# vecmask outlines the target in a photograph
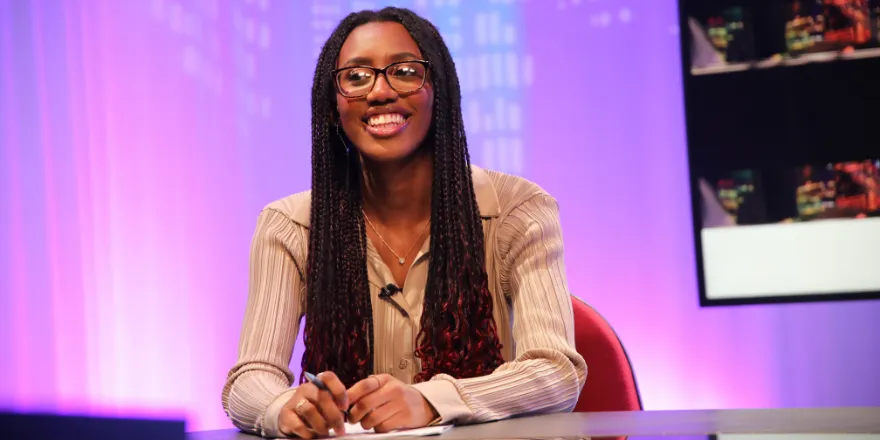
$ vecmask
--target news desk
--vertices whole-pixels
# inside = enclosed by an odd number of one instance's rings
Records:
[[[652,411],[630,412],[580,413],[558,414],[519,418],[484,424],[456,427],[439,436],[422,438],[426,440],[577,439],[629,436],[633,440],[645,438],[706,438],[717,436],[718,440],[732,439],[743,440],[772,438],[790,440],[811,439],[880,439],[880,407],[862,408],[773,409],[733,410]],[[254,440],[254,436],[235,430],[188,432],[188,440]]]

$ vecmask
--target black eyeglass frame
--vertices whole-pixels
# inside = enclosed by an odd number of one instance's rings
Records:
[[[383,68],[378,68],[370,66],[365,66],[359,65],[342,67],[344,68],[334,69],[331,73],[333,77],[333,83],[337,92],[344,97],[354,99],[366,96],[371,93],[380,75],[384,76],[387,84],[398,93],[404,94],[409,94],[417,92],[422,89],[427,82],[431,65],[429,61],[423,60],[404,60],[391,63]],[[425,74],[420,86],[413,90],[402,92],[396,89],[389,80],[386,73],[388,69],[401,64],[407,64],[409,63],[415,63],[423,65],[425,69]],[[349,95],[345,94],[339,84],[339,73],[351,69],[368,69],[373,71],[375,75],[372,86],[364,93],[356,95]]]

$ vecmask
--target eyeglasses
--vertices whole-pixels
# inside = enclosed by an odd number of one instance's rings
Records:
[[[384,75],[389,86],[397,92],[403,94],[416,92],[425,85],[429,65],[429,61],[419,60],[394,62],[383,69],[367,66],[356,66],[346,67],[334,70],[335,84],[339,93],[348,98],[358,98],[368,95],[372,90],[379,75]]]

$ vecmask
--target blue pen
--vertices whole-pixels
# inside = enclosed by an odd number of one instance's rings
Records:
[[[316,376],[308,372],[304,372],[304,374],[307,380],[321,390],[328,391],[330,391],[329,390],[325,384]]]

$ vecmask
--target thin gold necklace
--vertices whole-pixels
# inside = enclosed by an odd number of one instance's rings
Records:
[[[413,244],[403,257],[396,253],[394,250],[382,236],[377,229],[370,219],[366,212],[362,210],[364,216],[367,222],[376,235],[395,257],[397,257],[399,264],[401,265],[405,264],[406,259],[418,243],[424,234],[430,224],[430,220],[427,221],[425,226],[422,231]]]

